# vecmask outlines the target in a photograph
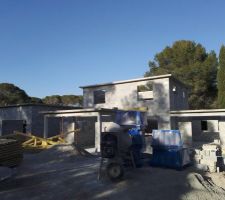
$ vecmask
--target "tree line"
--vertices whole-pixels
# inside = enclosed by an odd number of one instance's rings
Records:
[[[191,109],[225,108],[225,46],[222,44],[218,58],[214,51],[208,52],[206,50],[200,43],[195,43],[194,41],[184,40],[180,40],[173,43],[172,46],[167,46],[160,52],[155,55],[153,60],[149,61],[149,70],[145,73],[145,77],[149,76],[167,74],[169,73],[189,87],[189,105]],[[28,96],[25,91],[14,85],[9,83],[0,83],[0,106],[25,103],[51,104],[54,105],[82,105],[82,96],[76,95],[62,95],[64,96],[57,95],[47,96],[43,99]]]
[[[82,104],[82,96],[78,95],[61,95],[63,96],[57,95],[47,96],[44,98],[30,97],[25,91],[11,83],[0,83],[0,106],[5,106],[9,105],[22,104],[30,103],[37,104],[43,104],[56,105],[81,106]]]
[[[175,42],[170,46],[165,47],[162,51],[156,54],[153,61],[149,61],[149,70],[145,74],[145,76],[159,75],[171,73],[176,78],[185,84],[189,89],[189,105],[191,109],[223,108],[225,108],[225,47],[223,44],[220,50],[219,59],[214,51],[206,52],[206,49],[200,44],[193,41],[185,40],[180,40]]]

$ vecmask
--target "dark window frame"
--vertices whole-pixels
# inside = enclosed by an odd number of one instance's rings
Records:
[[[144,130],[148,133],[153,133],[151,132],[155,129],[158,129],[159,127],[159,121],[156,119],[155,119],[149,118],[151,119],[147,119],[147,123],[146,130]]]
[[[106,96],[106,90],[96,90],[93,92],[94,100],[94,104],[104,104],[106,101],[105,94]]]
[[[204,131],[208,131],[208,121],[206,120],[202,120],[201,123],[201,130]]]

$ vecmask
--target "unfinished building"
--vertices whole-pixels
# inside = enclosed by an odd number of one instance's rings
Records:
[[[82,86],[83,92],[83,108],[116,108],[124,110],[141,109],[146,111],[147,115],[148,126],[148,130],[150,133],[152,129],[171,129],[170,114],[170,110],[179,110],[188,109],[188,103],[187,99],[188,95],[188,88],[183,84],[174,78],[171,74],[166,74],[168,75],[155,76],[144,78],[135,79],[102,84],[85,86]]]
[[[188,88],[183,84],[174,78],[171,74],[156,76],[109,83],[94,85],[82,86],[83,92],[83,110],[78,110],[62,111],[44,112],[45,116],[45,137],[48,137],[48,125],[49,123],[48,118],[57,117],[63,119],[65,127],[64,132],[72,132],[75,128],[75,127],[80,129],[80,138],[82,134],[85,138],[90,138],[85,140],[81,138],[79,141],[82,146],[93,144],[99,151],[100,139],[100,134],[105,128],[104,122],[115,122],[114,117],[113,117],[118,110],[124,111],[129,110],[140,110],[145,112],[146,116],[146,124],[147,126],[146,131],[151,133],[153,129],[171,129],[171,124],[170,111],[173,110],[188,109],[188,104],[187,100],[188,92]],[[89,133],[88,136],[85,126]],[[90,136],[94,134],[94,137]]]
[[[11,134],[14,132],[12,131],[17,131],[25,133],[31,133],[37,136],[43,136],[44,124],[44,119],[43,114],[39,113],[45,111],[63,110],[67,109],[71,109],[74,107],[60,106],[49,105],[41,104],[18,104],[20,105],[16,105],[0,107],[0,136],[4,135]],[[56,135],[60,133],[60,124],[58,119],[56,118],[50,118],[49,121],[51,122],[49,126],[48,127],[49,136],[51,136]]]

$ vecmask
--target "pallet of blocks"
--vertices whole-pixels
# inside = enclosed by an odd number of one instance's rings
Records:
[[[196,149],[195,148],[195,153],[194,160],[195,164],[202,167],[202,169],[204,169],[210,172],[219,172],[223,170],[224,166],[222,154],[221,150],[221,146],[219,144],[215,144],[211,143],[213,144],[205,144],[202,146],[202,150]]]
[[[22,162],[23,158],[23,152],[21,144],[17,141],[12,139],[0,139],[0,166],[9,167],[15,167],[19,165]]]

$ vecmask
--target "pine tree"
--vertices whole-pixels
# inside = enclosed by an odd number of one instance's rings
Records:
[[[219,67],[217,75],[217,79],[218,95],[218,104],[219,108],[225,108],[225,47],[223,44],[220,50],[219,59]]]
[[[154,60],[149,62],[149,71],[144,75],[147,76],[158,75],[170,73],[176,78],[188,86],[190,90],[188,99],[190,108],[193,109],[198,109],[215,108],[215,104],[217,103],[217,98],[216,100],[217,93],[216,78],[217,74],[218,62],[217,57],[214,51],[207,52],[203,46],[192,41],[185,40],[175,41],[172,46],[168,46],[160,52],[155,55]]]

